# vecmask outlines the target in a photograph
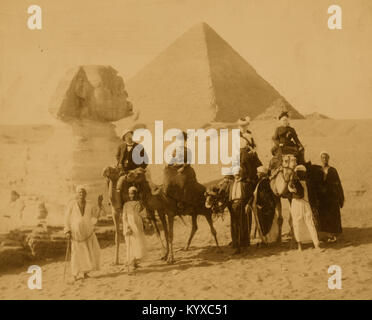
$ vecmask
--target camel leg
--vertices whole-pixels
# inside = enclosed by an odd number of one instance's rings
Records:
[[[169,252],[167,260],[167,263],[170,264],[174,263],[174,258],[173,245],[173,241],[174,217],[175,216],[171,215],[169,216],[168,217],[169,231],[168,235],[169,241]]]
[[[119,256],[120,238],[120,212],[119,212],[114,209],[112,211],[113,216],[113,220],[115,228],[115,254],[114,265],[119,265]]]
[[[290,244],[290,248],[291,250],[294,246],[295,242],[296,242],[294,233],[293,222],[291,213],[290,212],[289,219],[288,223],[289,223],[291,239]],[[289,200],[290,205],[291,205],[291,201]]]
[[[161,259],[162,260],[166,260],[168,259],[169,251],[169,244],[168,227],[165,213],[161,211],[158,211],[158,214],[161,221],[163,227],[166,244],[165,251],[162,256]]]
[[[148,215],[154,229],[155,229],[156,233],[158,239],[161,244],[161,245],[163,252],[165,251],[165,247],[161,238],[161,234],[156,222],[155,211],[153,210],[146,210],[148,211]]]
[[[212,218],[210,214],[206,214],[208,215],[205,215],[205,217],[210,227],[210,230],[215,240],[216,244],[217,247],[219,252],[222,252],[222,250],[219,245],[218,242],[217,237],[217,233],[213,225],[213,223]]]
[[[276,205],[275,209],[278,221],[278,235],[277,242],[280,243],[281,243],[282,229],[283,220],[282,211],[281,199],[282,198],[278,197],[276,199]]]
[[[195,213],[192,217],[192,227],[191,231],[187,244],[185,248],[186,252],[189,249],[191,242],[198,228],[197,223],[197,217]]]

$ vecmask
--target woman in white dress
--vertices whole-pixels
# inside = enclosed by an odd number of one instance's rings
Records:
[[[320,249],[319,245],[319,241],[316,228],[314,223],[313,214],[309,201],[308,192],[306,182],[306,169],[304,165],[299,165],[294,169],[299,179],[294,185],[288,185],[288,189],[293,195],[290,211],[291,214],[294,232],[295,237],[298,244],[298,250],[302,252],[302,242],[308,239],[308,234],[309,234],[316,249]]]
[[[146,218],[146,212],[142,204],[138,199],[138,191],[133,185],[128,191],[130,200],[125,203],[123,209],[123,231],[125,238],[126,242],[127,258],[127,262],[128,266],[131,265],[134,269],[138,267],[139,260],[145,256],[146,252],[146,241],[143,226],[142,218]]]

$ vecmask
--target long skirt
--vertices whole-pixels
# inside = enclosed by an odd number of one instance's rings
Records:
[[[319,245],[319,241],[316,228],[313,220],[313,216],[311,208],[308,202],[302,199],[293,199],[291,205],[291,214],[294,232],[295,237],[297,242],[303,242],[309,239],[309,235],[315,246]]]

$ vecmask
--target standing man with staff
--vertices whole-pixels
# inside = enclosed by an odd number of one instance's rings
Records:
[[[85,188],[80,185],[77,189],[77,194],[76,198],[70,202],[65,213],[64,221],[64,230],[67,240],[71,242],[71,267],[74,280],[78,279],[79,274],[82,274],[83,278],[87,278],[90,271],[99,270],[100,266],[100,248],[94,230],[94,226],[97,221],[93,207],[86,201],[87,192]]]

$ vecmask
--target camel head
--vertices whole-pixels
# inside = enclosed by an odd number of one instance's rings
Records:
[[[206,199],[205,202],[205,206],[207,209],[211,209],[214,214],[219,214],[223,213],[227,205],[226,193],[226,189],[230,182],[231,177],[226,177],[215,186],[207,190],[204,194]]]
[[[102,172],[102,176],[112,181],[117,181],[119,178],[119,170],[113,167],[109,166],[107,167],[105,167]]]
[[[128,172],[125,179],[126,181],[131,183],[138,184],[145,182],[146,182],[146,170],[140,167],[141,168],[137,168]]]

